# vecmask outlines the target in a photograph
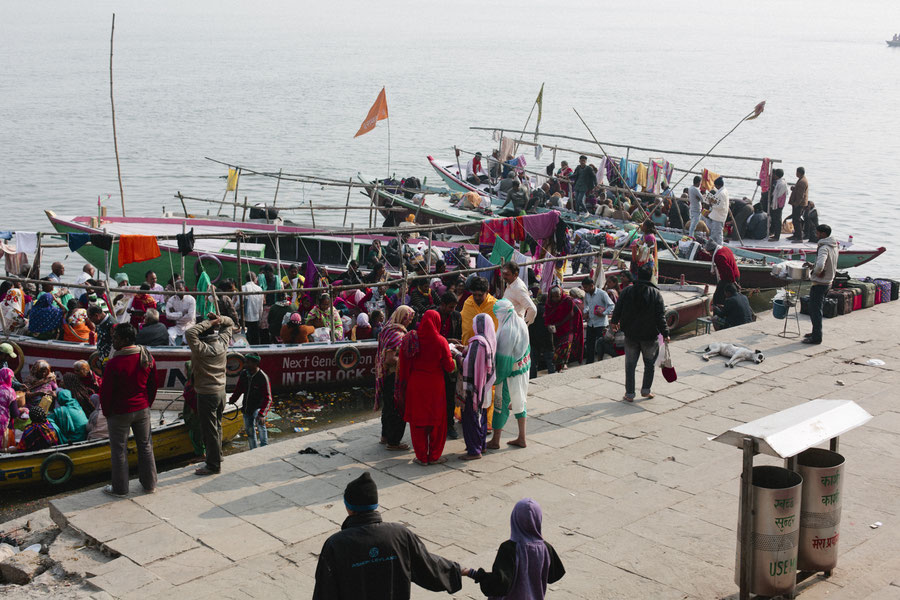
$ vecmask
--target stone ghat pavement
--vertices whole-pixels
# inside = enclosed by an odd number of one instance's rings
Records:
[[[558,549],[568,574],[551,588],[550,597],[558,599],[639,598],[737,598],[734,570],[741,452],[707,439],[739,424],[815,398],[854,399],[876,417],[867,424],[841,438],[841,450],[847,459],[839,563],[830,579],[815,577],[800,586],[801,599],[900,598],[900,412],[898,408],[900,303],[891,303],[825,321],[825,344],[810,347],[778,336],[783,323],[766,315],[754,324],[676,343],[671,349],[680,380],[670,385],[658,377],[654,399],[623,404],[623,359],[614,359],[533,380],[528,407],[528,448],[498,450],[473,463],[456,460],[462,441],[447,443],[448,463],[424,468],[410,462],[413,455],[390,453],[378,445],[378,420],[346,426],[228,457],[221,476],[196,478],[189,467],[161,474],[158,493],[112,501],[97,490],[52,501],[53,520],[85,534],[119,557],[88,572],[98,598],[309,598],[312,594],[317,555],[326,537],[337,530],[345,515],[341,495],[346,483],[368,469],[379,485],[384,519],[406,523],[433,551],[471,567],[490,567],[498,545],[509,536],[509,511],[521,497],[535,498],[544,508],[544,537]],[[765,351],[766,361],[727,369],[721,357],[705,363],[694,350],[715,339]],[[476,585],[466,578],[458,598],[482,598]],[[414,588],[413,598],[447,597]],[[884,359],[884,367],[863,366],[868,358]],[[758,456],[756,464],[778,464],[776,460]],[[320,455],[297,453],[310,446]]]

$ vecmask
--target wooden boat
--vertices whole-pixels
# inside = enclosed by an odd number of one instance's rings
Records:
[[[736,240],[725,241],[732,250],[740,249],[785,260],[805,260],[815,263],[816,245],[812,243],[795,244],[785,238],[775,242],[764,240],[746,240],[742,243]],[[876,258],[886,251],[885,246],[874,246],[861,243],[846,244],[842,243],[839,248],[838,269],[845,269],[862,265]],[[622,229],[627,225],[633,227],[634,223],[591,215],[580,215],[570,211],[560,210],[561,218],[572,228],[602,229],[609,232]],[[487,185],[474,186],[460,178],[456,166],[442,166],[429,155],[428,161],[442,179],[454,190],[463,191],[473,191],[491,199],[496,205],[497,199]],[[670,244],[677,243],[685,233],[681,229],[658,227],[659,235]],[[470,219],[479,220],[486,217],[474,215]],[[435,211],[443,207],[434,206]],[[461,211],[467,213],[472,211]]]
[[[274,344],[243,347],[234,347],[228,356],[227,379],[229,386],[234,384],[244,364],[243,355],[251,350],[261,356],[260,367],[267,373],[274,393],[299,389],[323,388],[366,384],[374,380],[376,340],[355,342],[313,342],[297,345]],[[54,371],[70,372],[75,361],[86,360],[92,364],[96,362],[94,345],[53,340],[39,340],[26,336],[12,335],[9,339],[17,353],[25,356],[24,367],[28,368],[37,360],[46,360]],[[149,347],[157,363],[157,382],[159,389],[182,389],[187,377],[185,363],[190,360],[190,350],[186,347]],[[11,359],[10,367],[19,372],[21,366],[16,359]]]
[[[249,268],[255,271],[267,263],[277,268],[276,250],[273,238],[268,235],[276,232],[276,225],[263,222],[238,222],[218,219],[168,216],[154,217],[104,217],[101,223],[96,223],[96,217],[80,216],[59,216],[49,209],[46,213],[55,231],[62,233],[82,232],[90,233],[133,234],[173,236],[182,232],[183,227],[198,234],[211,234],[221,237],[197,239],[193,251],[184,257],[187,280],[192,284],[191,275],[199,276],[201,263],[214,283],[222,278],[238,279],[235,235],[239,230],[246,235],[241,251],[244,273]],[[282,237],[279,243],[282,275],[291,263],[302,263],[311,258],[330,275],[338,275],[346,270],[347,263],[354,257],[362,263],[373,241],[377,239],[385,246],[394,237],[375,235],[345,236],[331,235],[325,230],[289,225],[278,225],[277,232],[283,234],[298,234],[297,237]],[[151,260],[118,267],[118,245],[113,246],[111,260],[114,272],[126,272],[132,282],[142,282],[148,269],[161,274],[181,271],[181,258],[175,239],[158,241],[161,257]],[[76,251],[86,260],[100,270],[105,271],[106,252],[87,243]],[[460,242],[433,240],[433,248],[440,253],[458,246]],[[414,246],[421,242],[427,244],[427,239],[413,236],[408,242]],[[477,248],[471,245],[466,248],[472,252]]]
[[[108,439],[80,442],[39,451],[23,453],[0,453],[0,491],[43,485],[60,485],[73,478],[82,478],[108,474],[110,467],[110,451]],[[158,462],[191,456],[194,452],[184,420],[176,412],[156,409],[161,403],[157,402],[151,410],[152,424],[151,433],[155,457]],[[232,440],[244,427],[239,408],[233,405],[227,405],[222,422],[223,441]],[[137,466],[137,456],[134,441],[130,439],[128,445],[129,466]]]

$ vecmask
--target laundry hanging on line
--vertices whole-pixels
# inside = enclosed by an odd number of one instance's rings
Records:
[[[118,260],[118,266],[122,267],[127,264],[155,259],[161,256],[156,237],[144,235],[123,235],[119,237]]]

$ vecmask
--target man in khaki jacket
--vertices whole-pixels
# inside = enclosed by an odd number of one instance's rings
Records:
[[[193,325],[185,331],[184,337],[191,351],[191,362],[193,378],[193,384],[197,394],[198,410],[206,453],[206,465],[194,471],[198,475],[204,476],[219,473],[221,469],[222,455],[222,429],[221,425],[225,402],[226,367],[227,353],[232,336],[234,323],[229,317],[219,316]]]
[[[808,204],[808,182],[805,176],[805,171],[804,167],[798,167],[796,173],[798,180],[793,187],[789,201],[792,208],[791,218],[793,226],[793,234],[790,239],[792,242],[799,243],[803,242],[803,231],[802,216]]]

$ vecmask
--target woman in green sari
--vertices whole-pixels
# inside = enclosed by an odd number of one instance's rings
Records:
[[[529,380],[530,360],[530,349],[528,331],[525,321],[517,315],[511,302],[507,300],[498,300],[494,305],[493,310],[499,323],[499,327],[496,337],[496,373],[494,411],[492,421],[493,439],[485,446],[490,449],[498,449],[502,432],[511,412],[515,416],[518,426],[518,436],[506,444],[526,448],[526,400]]]

